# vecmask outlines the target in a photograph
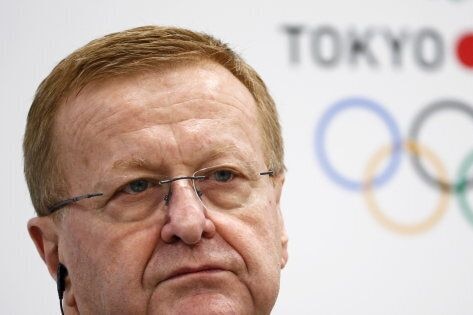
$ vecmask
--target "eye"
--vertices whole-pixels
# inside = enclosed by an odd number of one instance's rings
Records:
[[[213,177],[216,181],[221,182],[227,182],[233,179],[234,175],[232,171],[228,170],[218,170],[213,173]]]
[[[123,191],[129,194],[137,194],[142,192],[146,190],[154,185],[151,181],[144,179],[139,179],[131,182],[124,187]]]

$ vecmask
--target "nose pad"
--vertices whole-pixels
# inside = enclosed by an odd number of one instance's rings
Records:
[[[167,243],[171,243],[180,240],[189,245],[197,244],[203,237],[210,238],[215,234],[215,227],[212,221],[207,217],[206,210],[190,181],[186,180],[180,180],[170,183],[170,190],[167,197],[165,197],[167,208],[167,212],[168,219],[163,227],[161,231],[161,238]]]

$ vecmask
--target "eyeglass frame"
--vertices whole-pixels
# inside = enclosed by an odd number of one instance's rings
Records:
[[[59,201],[60,202],[55,203],[47,208],[48,215],[50,215],[69,205],[77,202],[84,199],[88,199],[104,195],[104,193],[98,192],[94,193],[91,193],[80,195],[63,200]],[[186,179],[196,180],[200,180],[205,179],[205,175],[199,176],[179,176],[159,181],[158,184],[161,185],[174,182],[174,181]],[[270,169],[270,170],[258,173],[261,176],[268,175],[273,178],[274,174],[274,171]],[[170,202],[171,190],[171,185],[169,185],[169,193],[165,197],[166,206]],[[196,192],[200,198],[200,196],[197,191]]]

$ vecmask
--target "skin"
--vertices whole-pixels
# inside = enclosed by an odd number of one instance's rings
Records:
[[[173,197],[168,207],[155,211],[141,220],[120,220],[113,214],[96,212],[87,208],[88,202],[80,202],[69,207],[61,220],[53,220],[51,216],[34,218],[28,222],[28,231],[54,279],[58,262],[64,263],[68,270],[64,306],[67,314],[269,314],[275,302],[279,288],[280,271],[287,262],[287,238],[279,206],[280,195],[284,179],[282,174],[275,177],[261,177],[248,205],[236,210],[224,211],[205,209],[195,195],[188,180],[173,182]],[[75,97],[69,98],[59,111],[55,127],[61,162],[71,196],[100,191],[105,179],[139,178],[152,173],[166,174],[171,177],[192,174],[195,170],[217,164],[229,158],[251,161],[258,171],[266,170],[254,99],[244,85],[222,66],[207,62],[183,65],[166,70],[107,80],[88,85]],[[131,159],[146,160],[147,163],[127,164]]]

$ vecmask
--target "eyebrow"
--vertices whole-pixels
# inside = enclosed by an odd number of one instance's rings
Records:
[[[153,170],[158,168],[157,162],[153,162],[145,158],[137,157],[133,157],[129,159],[121,159],[114,162],[112,166],[112,170],[142,169],[148,169]],[[232,144],[228,144],[215,147],[207,153],[205,161],[210,161],[221,157],[230,154],[236,156],[240,159],[241,162],[245,162],[246,166],[250,166],[250,162],[246,161],[247,156],[236,145]]]
[[[207,161],[211,161],[219,158],[227,154],[231,154],[235,157],[236,156],[240,163],[242,163],[246,169],[255,171],[252,161],[254,161],[249,157],[252,155],[245,155],[242,150],[241,150],[236,146],[234,144],[230,144],[228,145],[224,145],[217,147],[212,150],[207,158]]]
[[[242,158],[244,157],[244,155],[240,149],[236,146],[233,144],[226,144],[228,145],[223,145],[213,148],[210,152],[208,156],[209,161],[210,160],[218,158],[226,154],[230,153],[234,155],[236,155]]]
[[[134,157],[130,159],[124,159],[118,160],[113,163],[112,168],[113,170],[134,169],[151,169],[155,168],[155,164],[148,160],[143,158],[138,158]]]

